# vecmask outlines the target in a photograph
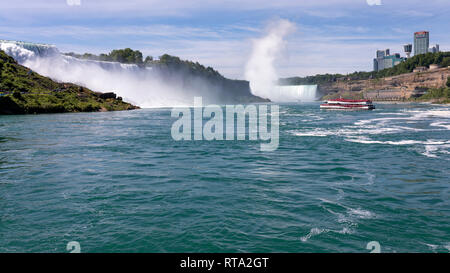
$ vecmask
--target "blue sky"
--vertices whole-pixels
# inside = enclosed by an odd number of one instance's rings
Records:
[[[10,39],[55,44],[62,52],[93,53],[108,52],[113,49],[128,47],[141,50],[146,55],[158,56],[167,53],[214,67],[227,77],[243,79],[244,68],[252,47],[252,39],[261,37],[270,22],[281,18],[294,22],[297,30],[287,38],[288,44],[286,52],[277,62],[277,69],[280,76],[302,76],[320,73],[345,73],[371,70],[376,49],[390,48],[392,52],[402,53],[402,44],[413,42],[413,32],[423,30],[430,30],[430,44],[439,43],[442,50],[450,51],[450,0],[381,0],[381,5],[370,5],[366,2],[375,2],[379,0],[232,0],[228,1],[208,0],[147,0],[0,0],[0,39]],[[81,5],[72,5],[78,1]]]

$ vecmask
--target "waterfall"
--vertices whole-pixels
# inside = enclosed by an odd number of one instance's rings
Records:
[[[51,45],[43,44],[38,44],[16,41],[0,40],[0,49],[10,56],[14,58],[18,63],[22,64],[29,60],[33,60],[39,57],[48,57],[55,56],[60,54],[58,50],[55,46]]]
[[[272,91],[269,95],[269,99],[274,102],[308,102],[315,101],[317,97],[316,98],[317,89],[317,85],[292,85],[288,86],[275,86]]]
[[[224,92],[213,83],[208,83],[204,79],[191,77],[188,82],[190,86],[186,86],[186,81],[182,76],[178,77],[166,78],[158,71],[149,67],[145,69],[134,64],[124,64],[116,62],[99,61],[80,59],[62,54],[52,45],[0,40],[0,48],[22,65],[27,67],[40,74],[49,77],[58,82],[69,82],[84,86],[92,90],[102,92],[114,92],[125,100],[141,107],[149,107],[191,105],[194,96],[202,96],[206,102],[223,103]],[[267,98],[275,102],[315,101],[316,97],[317,85],[279,86],[268,85],[263,97]]]
[[[139,70],[139,66],[132,64],[124,64],[116,62],[99,61],[91,60],[79,59],[61,54],[55,46],[44,44],[39,44],[17,41],[0,40],[0,49],[13,58],[20,64],[25,66],[30,65],[32,61],[36,61],[37,59],[54,58],[59,58],[59,60],[67,64],[80,65],[86,65],[91,64],[99,66],[106,70],[118,70],[122,69],[135,71]]]
[[[124,64],[116,62],[99,61],[79,59],[61,54],[55,46],[50,45],[29,43],[17,41],[12,41],[0,40],[0,49],[13,58],[20,64],[27,67],[40,74],[51,78],[56,81],[63,82],[69,82],[84,86],[95,91],[104,92],[113,92],[122,97],[127,101],[142,107],[155,107],[164,106],[187,105],[192,103],[193,96],[200,93],[199,89],[209,90],[209,86],[198,80],[197,89],[193,90],[186,90],[183,86],[183,81],[174,81],[168,82],[150,68],[143,69],[136,65],[132,64]]]
[[[114,62],[87,60],[61,54],[55,46],[14,41],[0,40],[0,48],[15,59],[18,63],[58,82],[68,82],[77,84],[99,92],[113,92],[120,96],[126,101],[144,108],[159,107],[187,106],[192,105],[195,97],[202,97],[204,102],[210,104],[222,104],[239,102],[247,96],[252,99],[259,100],[259,98],[253,98],[248,89],[248,84],[216,76],[212,77],[205,71],[196,72],[189,69],[165,66],[155,66],[145,67],[132,64],[126,64]]]

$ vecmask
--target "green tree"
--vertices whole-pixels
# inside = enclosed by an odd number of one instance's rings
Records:
[[[111,57],[107,54],[103,54],[103,53],[99,55],[99,60],[102,61],[111,61]]]
[[[436,53],[430,53],[417,55],[410,58],[393,67],[379,71],[365,72],[356,72],[346,75],[335,74],[331,75],[329,74],[301,77],[284,78],[279,80],[279,84],[285,85],[316,84],[321,84],[333,82],[339,79],[363,80],[368,79],[377,79],[389,76],[393,76],[412,72],[417,66],[428,66],[432,64],[438,64],[444,67],[450,66],[450,52],[440,52]]]
[[[447,67],[450,66],[450,57],[444,57],[441,63],[442,68],[443,67]]]
[[[148,66],[152,65],[154,61],[152,56],[147,56],[144,61],[144,65],[147,66]]]
[[[129,48],[124,49],[114,50],[109,53],[109,57],[110,57],[112,61],[116,61],[121,63],[142,64],[143,62],[143,57],[142,53],[138,50],[135,51]]]
[[[181,64],[181,59],[178,57],[173,56],[166,54],[163,55],[159,57],[161,58],[159,59],[160,63],[168,65],[177,66],[180,64]]]
[[[86,53],[82,55],[83,60],[84,59],[93,60],[95,60],[99,58],[95,55],[90,53]]]

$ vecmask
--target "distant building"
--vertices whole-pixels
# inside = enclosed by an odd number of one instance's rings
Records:
[[[430,48],[429,39],[430,36],[428,31],[414,32],[414,44],[404,44],[403,49],[406,55],[406,58],[400,56],[399,52],[391,55],[389,49],[381,50],[376,50],[376,57],[373,61],[373,71],[380,71],[389,68],[391,68],[411,57],[411,54],[414,48],[414,55],[417,55],[429,53],[436,53],[440,52],[439,43],[431,47]],[[417,71],[421,70],[423,68],[419,68]]]
[[[402,47],[404,47],[404,51],[406,54],[407,58],[410,58],[412,51],[412,44],[406,44]]]
[[[377,50],[376,55],[377,56],[373,61],[373,65],[374,71],[380,71],[384,69],[391,68],[405,60],[405,58],[402,58],[399,53],[396,53],[392,55],[390,55],[390,51],[391,50],[388,49],[384,50]]]
[[[428,52],[432,53],[436,53],[440,52],[439,47],[439,45],[437,44],[434,46],[429,48]]]
[[[376,53],[376,57],[374,60],[374,71],[379,71],[384,69],[384,58],[389,55],[390,55],[390,50],[388,49],[384,50],[377,50]]]
[[[440,68],[441,67],[437,64],[431,64],[429,67],[430,70],[435,70]]]
[[[377,58],[382,58],[386,56],[389,56],[390,54],[390,49],[386,49],[384,50],[377,50],[376,55]]]
[[[414,35],[414,55],[424,54],[428,53],[429,47],[429,32],[427,31],[422,31],[420,32],[415,32]]]

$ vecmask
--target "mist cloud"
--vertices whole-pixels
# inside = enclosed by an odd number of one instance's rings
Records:
[[[271,99],[274,90],[278,79],[278,74],[275,67],[276,62],[285,48],[286,48],[286,36],[295,30],[295,25],[288,20],[280,19],[269,24],[266,34],[262,37],[253,41],[253,49],[245,69],[245,77],[250,83],[251,90],[253,94],[262,97]]]
[[[84,86],[92,90],[102,92],[114,92],[125,100],[144,108],[155,107],[187,106],[192,104],[194,96],[203,96],[208,102],[217,102],[224,98],[220,96],[217,86],[207,82],[198,77],[189,77],[189,86],[187,87],[182,73],[177,73],[169,79],[164,77],[159,71],[155,71],[150,67],[143,68],[133,64],[123,64],[115,62],[110,62],[83,60],[63,55],[54,47],[49,47],[45,49],[39,49],[39,55],[35,52],[12,43],[0,43],[0,49],[4,50],[8,55],[12,56],[21,64],[40,74],[61,82],[69,82]]]

